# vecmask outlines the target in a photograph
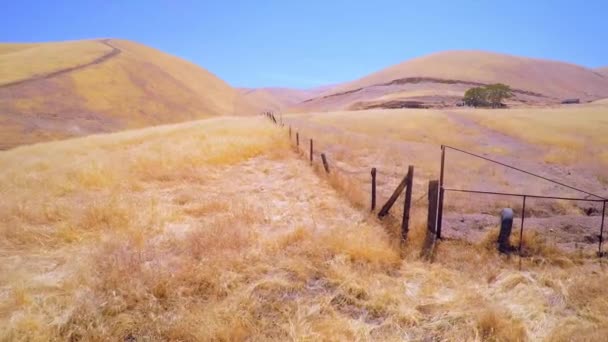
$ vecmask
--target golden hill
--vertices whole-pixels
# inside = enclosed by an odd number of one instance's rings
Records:
[[[354,81],[343,84],[325,93],[320,98],[297,105],[303,110],[351,109],[399,106],[410,100],[414,106],[417,102],[435,105],[454,105],[468,88],[481,84],[504,83],[515,89],[515,101],[533,104],[546,104],[557,103],[566,98],[578,98],[582,101],[589,101],[608,96],[608,79],[593,70],[572,64],[479,51],[447,51],[413,59],[390,67]]]
[[[192,63],[149,47],[129,41],[110,39],[36,44],[0,44],[0,149],[39,141],[167,123],[178,122],[217,115],[248,114],[253,110],[239,96],[238,91],[209,72]]]
[[[309,89],[277,88],[279,87],[269,87],[267,88],[241,88],[240,91],[241,95],[245,102],[260,112],[266,110],[279,111],[283,111],[299,103],[316,97],[328,89],[327,87],[321,87]]]

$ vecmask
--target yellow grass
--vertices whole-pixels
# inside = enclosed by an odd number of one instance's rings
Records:
[[[351,112],[336,112],[314,115],[311,120],[326,125],[332,125],[344,129],[373,136],[405,141],[430,143],[439,145],[443,144],[462,145],[467,136],[477,134],[472,130],[468,129],[453,122],[442,112],[434,110],[404,110],[371,110]]]
[[[349,191],[336,192],[325,177],[320,177],[288,147],[287,133],[258,118],[223,118],[29,146],[0,153],[0,253],[0,340],[277,340],[478,340],[515,341],[588,337],[608,327],[605,276],[584,259],[568,263],[541,262],[556,257],[533,238],[522,270],[517,270],[517,260],[498,256],[484,241],[479,246],[447,242],[440,244],[434,263],[417,260],[418,250],[401,251],[384,226],[348,202]],[[424,235],[424,213],[415,213],[411,239],[418,240]],[[339,188],[344,184],[334,177],[333,185]],[[406,248],[418,246],[417,240]]]
[[[96,41],[69,41],[67,42],[31,44],[0,44],[0,76],[0,85],[10,82],[31,78],[77,65],[86,64],[111,51],[111,48]]]
[[[129,41],[112,39],[108,43],[121,50],[119,54],[103,62],[43,81],[39,81],[8,89],[0,89],[6,95],[0,97],[0,107],[4,120],[0,149],[40,141],[163,124],[174,123],[220,115],[240,115],[257,114],[257,110],[232,87],[209,72],[194,64],[152,48]],[[112,49],[98,41],[75,41],[75,42],[40,44],[16,51],[12,46],[5,48],[5,53],[0,54],[1,83],[42,74],[87,63]]]
[[[511,109],[503,111],[477,110],[469,114],[482,125],[497,131],[502,132],[534,145],[540,145],[547,149],[546,162],[566,165],[598,158],[604,165],[608,165],[604,159],[604,147],[608,145],[608,118],[605,114],[608,106],[591,104],[567,107],[549,108],[533,108]]]

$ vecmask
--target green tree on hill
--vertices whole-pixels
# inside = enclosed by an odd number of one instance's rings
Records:
[[[463,101],[466,105],[476,107],[488,107],[497,108],[502,106],[502,100],[512,97],[512,93],[510,87],[507,85],[498,83],[481,87],[476,87],[468,89],[465,93]]]
[[[486,86],[485,89],[487,96],[488,101],[493,108],[502,107],[502,100],[512,97],[512,93],[510,87],[507,85],[499,83]]]
[[[478,107],[483,106],[487,106],[487,98],[486,93],[482,87],[475,87],[469,89],[465,92],[464,99],[464,103],[468,106]]]

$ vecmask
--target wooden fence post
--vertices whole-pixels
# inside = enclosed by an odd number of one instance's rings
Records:
[[[310,162],[312,165],[313,159],[313,140],[311,137],[310,142]]]
[[[329,174],[330,172],[327,160],[326,161],[326,157],[324,153],[322,153],[321,156],[324,168],[326,172],[327,173]]]
[[[428,258],[432,256],[434,247],[437,237],[436,235],[438,210],[439,182],[438,180],[429,181],[428,190],[428,207],[427,226],[427,230],[425,239],[423,247],[421,252],[421,256]]]
[[[414,167],[410,165],[408,168],[406,189],[405,196],[404,205],[404,209],[402,223],[402,240],[406,242],[409,229],[409,225],[411,202],[414,173]]]
[[[438,203],[439,182],[435,180],[429,182],[428,189],[428,207],[427,226],[427,230],[435,234],[437,229]]]
[[[296,146],[299,147],[299,132],[296,132]]]
[[[375,209],[376,205],[376,169],[375,167],[371,169],[372,184],[371,185],[371,209],[372,213]]]
[[[381,218],[387,215],[389,211],[401,193],[404,189],[407,183],[408,178],[407,174],[402,180],[389,199],[382,208],[380,212],[378,213],[378,217]]]
[[[291,126],[289,126],[289,136],[290,140],[292,137],[292,133]]]

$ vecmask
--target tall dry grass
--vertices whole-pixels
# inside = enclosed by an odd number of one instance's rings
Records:
[[[291,151],[285,132],[257,118],[241,119],[225,118],[18,148],[0,154],[0,164],[6,172],[0,176],[1,205],[0,242],[0,340],[413,340],[485,340],[508,341],[591,338],[597,329],[606,329],[607,305],[600,298],[605,295],[603,272],[585,259],[578,264],[526,262],[520,271],[516,260],[503,257],[487,246],[445,241],[440,244],[433,264],[417,260],[417,253],[402,253],[385,226],[369,217],[366,210],[357,208],[357,192],[348,192],[348,181],[321,177]],[[417,207],[410,237],[416,242],[425,233],[424,213]]]

